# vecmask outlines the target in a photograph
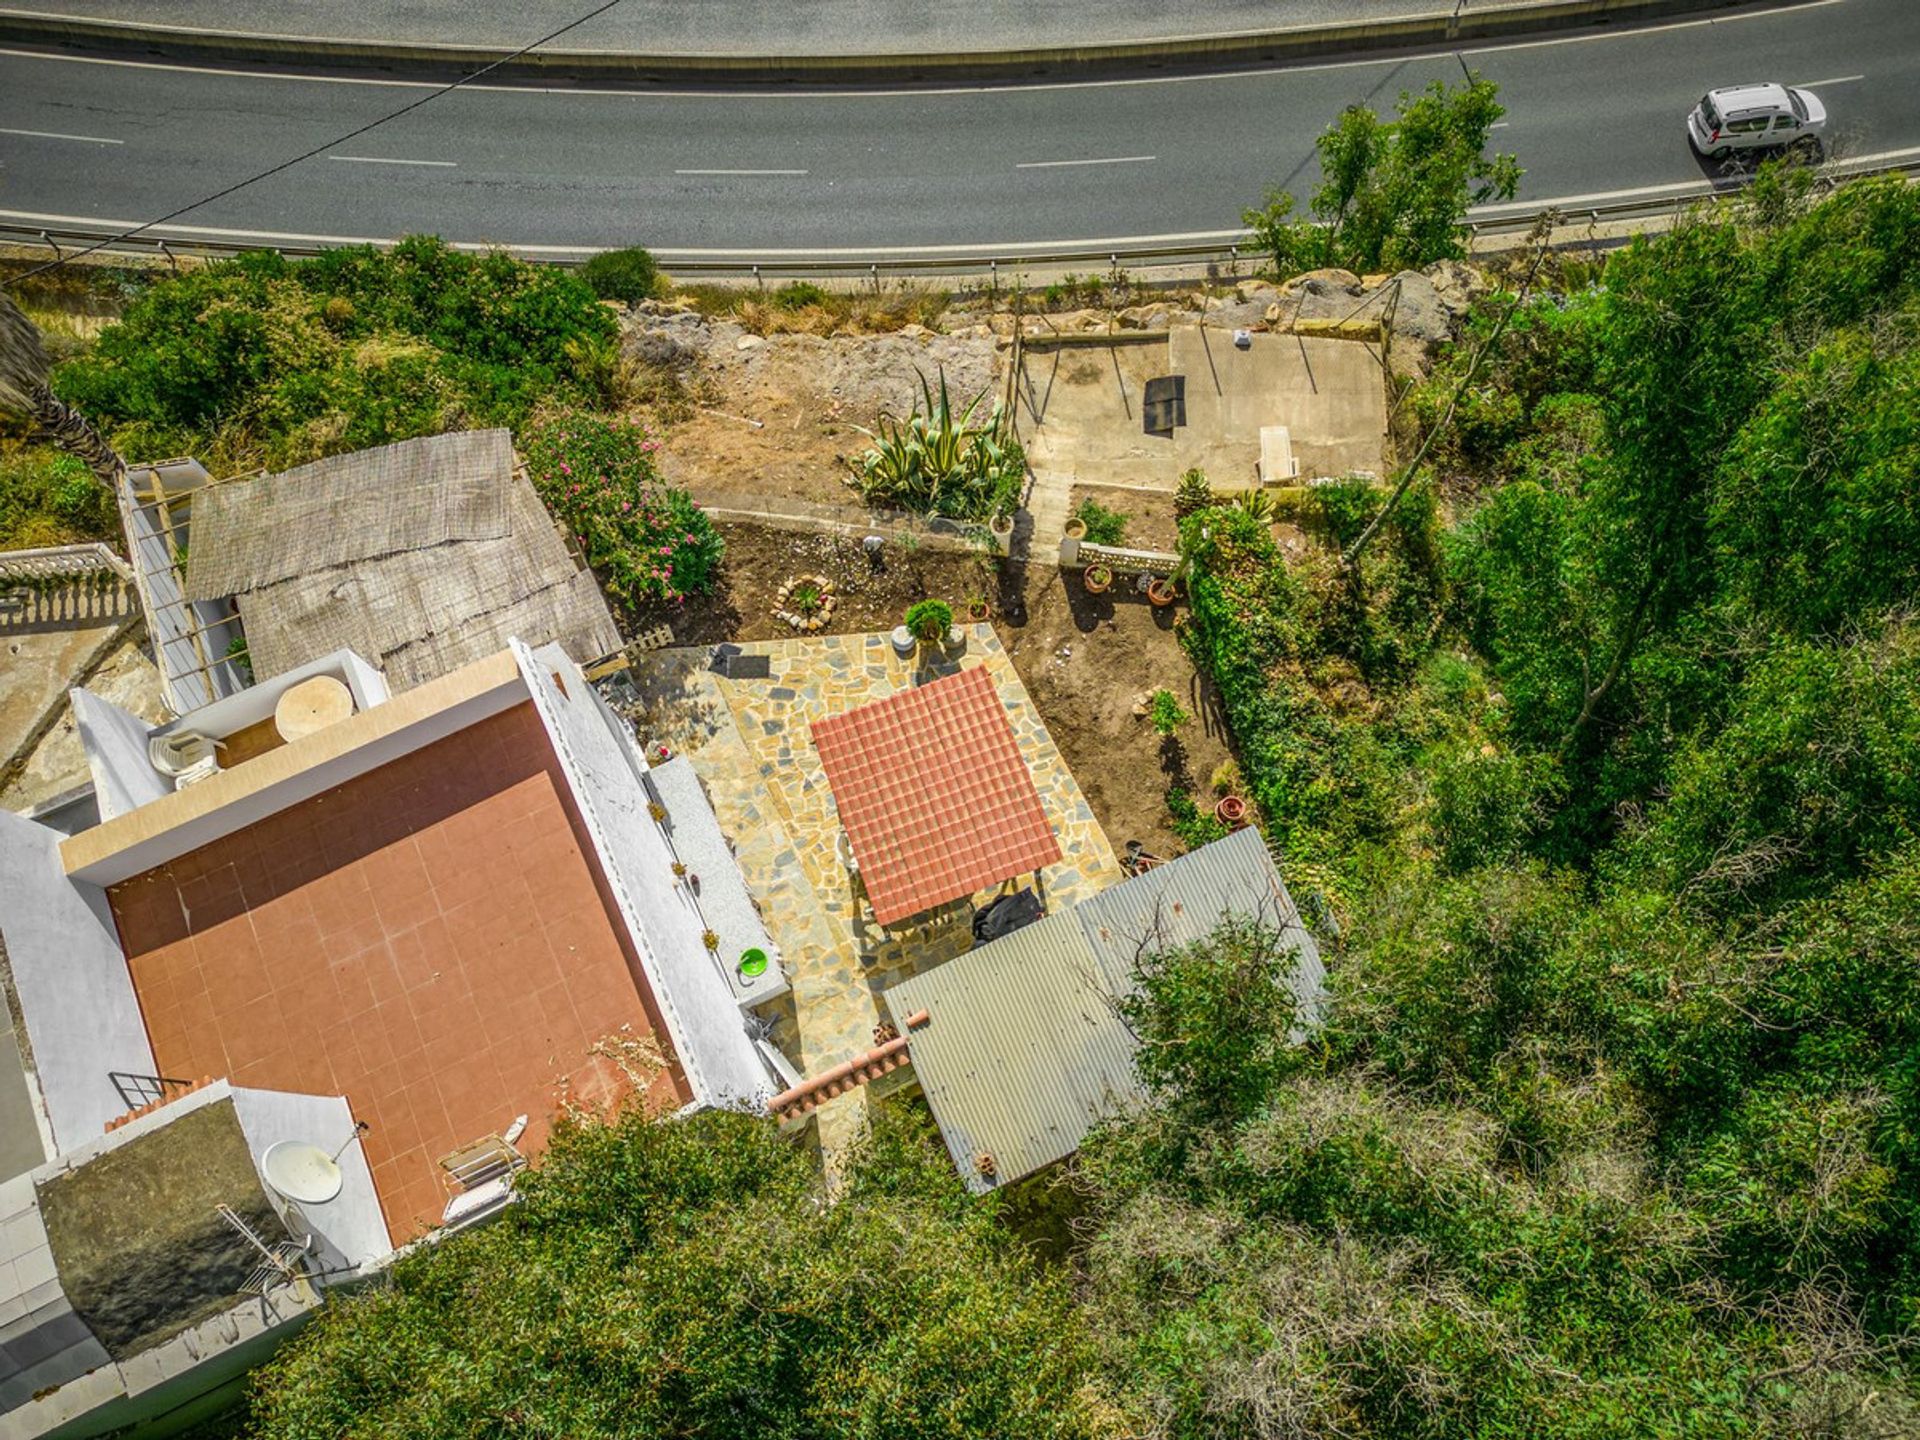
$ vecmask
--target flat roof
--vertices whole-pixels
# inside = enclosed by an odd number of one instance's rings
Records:
[[[1058,861],[1062,853],[994,683],[983,667],[973,667],[813,723],[810,730],[875,916],[883,925],[905,919]]]
[[[362,1140],[394,1243],[438,1223],[449,1194],[437,1164],[442,1155],[529,1117],[521,1148],[540,1150],[563,1097],[600,1105],[632,1090],[624,1064],[669,1043],[538,713],[524,701],[115,886],[109,893],[160,1074],[179,1078],[224,1077],[243,1087],[343,1096],[371,1128]],[[690,1094],[676,1064],[652,1077],[648,1100],[677,1107]]]

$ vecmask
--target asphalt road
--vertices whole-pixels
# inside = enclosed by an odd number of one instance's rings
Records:
[[[193,213],[179,225],[272,236],[382,238],[417,231],[533,249],[642,243],[669,253],[712,251],[778,260],[782,253],[980,246],[1003,254],[1040,243],[1224,234],[1269,186],[1311,188],[1314,135],[1349,102],[1389,105],[1400,91],[1459,76],[1463,62],[1499,82],[1510,115],[1494,141],[1526,167],[1525,201],[1674,193],[1711,176],[1686,146],[1681,118],[1705,87],[1771,78],[1819,89],[1834,119],[1829,148],[1843,157],[1920,149],[1920,5],[1913,0],[1815,0],[1782,8],[1629,31],[1604,31],[1423,58],[1383,58],[1227,75],[928,91],[743,94],[465,89]],[[0,53],[0,214],[135,222],[166,213],[430,93],[414,82],[335,81]]]
[[[1452,12],[1453,0],[1142,0],[1100,0],[1099,4],[1041,3],[1029,0],[627,0],[568,33],[559,44],[570,49],[650,54],[827,55],[1025,49],[1235,33]],[[280,0],[164,0],[47,0],[10,7],[21,11],[222,31],[286,36],[512,47],[551,33],[593,7],[587,0]],[[1485,8],[1490,0],[1466,0],[1469,9]]]

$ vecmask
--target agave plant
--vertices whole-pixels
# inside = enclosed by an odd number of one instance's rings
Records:
[[[905,420],[884,416],[877,431],[861,430],[874,444],[853,463],[849,482],[868,504],[955,519],[984,519],[1011,507],[1024,476],[1025,453],[1010,432],[1002,407],[995,402],[981,418],[984,390],[956,413],[942,370],[937,395],[922,375],[922,401]]]

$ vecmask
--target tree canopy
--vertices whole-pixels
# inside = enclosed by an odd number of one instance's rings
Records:
[[[1316,142],[1323,179],[1312,195],[1310,220],[1295,216],[1296,202],[1290,192],[1272,192],[1263,207],[1248,210],[1243,219],[1282,277],[1332,265],[1363,273],[1399,270],[1465,254],[1465,214],[1471,205],[1513,198],[1522,174],[1513,155],[1485,153],[1493,128],[1503,114],[1494,83],[1476,77],[1453,89],[1438,81],[1419,94],[1402,92],[1391,121],[1364,105],[1350,106]]]

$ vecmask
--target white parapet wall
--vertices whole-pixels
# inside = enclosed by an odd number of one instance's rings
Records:
[[[60,832],[0,810],[0,927],[46,1113],[57,1149],[63,1153],[96,1138],[127,1107],[109,1078],[110,1071],[152,1075],[155,1065],[138,1001],[105,893],[100,886],[72,880],[64,872],[59,849]]]
[[[556,644],[535,650],[516,640],[511,645],[598,855],[599,864],[615,896],[698,1105],[760,1109],[775,1090],[733,995],[703,940],[704,927],[696,907],[672,873],[673,854],[648,808],[644,758],[621,722],[603,703],[577,667]]]

